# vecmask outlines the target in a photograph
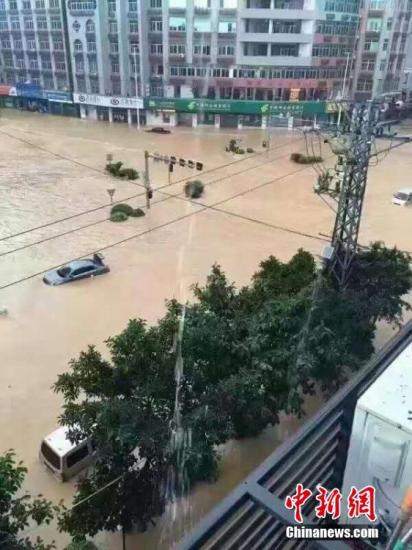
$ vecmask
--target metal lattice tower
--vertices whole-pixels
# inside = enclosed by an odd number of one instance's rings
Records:
[[[344,168],[343,173],[342,186],[339,196],[337,213],[332,238],[333,255],[329,267],[334,274],[341,288],[345,287],[349,278],[353,259],[357,251],[358,237],[367,179],[373,134],[378,114],[377,106],[371,103],[353,106],[350,130],[350,146],[343,158]]]

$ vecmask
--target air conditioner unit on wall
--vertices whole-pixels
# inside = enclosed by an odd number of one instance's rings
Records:
[[[396,357],[393,362],[359,399],[356,407],[342,490],[343,496],[346,500],[352,485],[359,489],[371,484],[376,490],[376,510],[378,517],[377,522],[383,521],[393,527],[398,519],[399,507],[406,489],[412,484],[412,394],[412,343]],[[341,523],[365,523],[365,518],[353,519],[343,516]]]

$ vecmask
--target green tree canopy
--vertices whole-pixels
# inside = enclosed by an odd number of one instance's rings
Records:
[[[313,255],[301,250],[286,264],[272,256],[261,263],[250,284],[238,290],[217,264],[213,266],[204,286],[193,286],[196,303],[183,305],[173,300],[167,303],[165,316],[151,327],[142,320],[131,320],[125,330],[107,341],[108,359],[91,346],[70,363],[70,371],[59,376],[54,389],[63,396],[64,406],[61,423],[70,427],[70,437],[74,440],[92,436],[96,446],[96,465],[89,477],[80,483],[73,509],[62,515],[60,527],[76,536],[94,535],[100,530],[146,528],[152,520],[163,512],[167,501],[199,480],[214,480],[218,472],[217,446],[232,438],[258,435],[268,424],[277,424],[281,410],[302,416],[304,395],[313,391],[316,384],[329,396],[372,354],[376,319],[400,322],[404,302],[402,296],[412,287],[408,255],[377,243],[359,253],[354,263],[351,283],[345,291],[339,291],[330,275],[317,272]]]
[[[39,538],[33,541],[29,536],[24,534],[25,531],[29,532],[32,527],[50,523],[58,509],[54,506],[41,495],[34,498],[27,493],[22,493],[22,487],[27,471],[22,462],[17,462],[15,453],[11,450],[0,456],[0,546],[8,550],[49,550],[56,548],[54,543],[46,544]]]

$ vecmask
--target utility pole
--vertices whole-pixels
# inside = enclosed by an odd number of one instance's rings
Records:
[[[135,88],[136,102],[137,124],[137,129],[140,129],[140,119],[139,98],[139,89],[138,85],[137,68],[137,46],[135,45],[133,49],[134,59],[134,66]]]
[[[146,205],[147,209],[150,209],[150,200],[152,197],[152,190],[150,184],[149,163],[150,153],[147,151],[144,152],[145,167],[144,182],[146,193]]]

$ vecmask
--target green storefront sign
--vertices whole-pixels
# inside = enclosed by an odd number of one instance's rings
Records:
[[[144,103],[144,108],[152,110],[173,110],[179,112],[187,112],[191,113],[210,112],[219,114],[260,115],[287,115],[316,115],[331,112],[330,108],[325,101],[280,102],[248,101],[197,99],[179,99],[157,98],[145,98]]]

